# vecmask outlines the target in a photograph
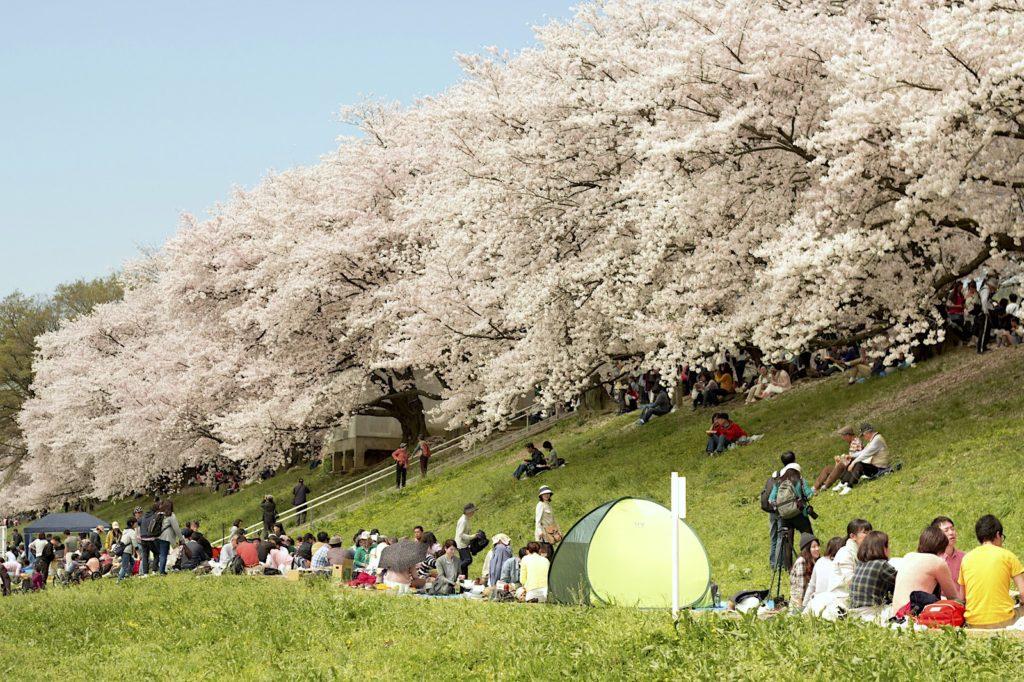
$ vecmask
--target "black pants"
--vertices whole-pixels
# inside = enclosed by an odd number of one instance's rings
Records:
[[[782,520],[783,531],[779,537],[780,546],[777,556],[777,560],[784,569],[788,572],[792,567],[794,559],[794,540],[803,534],[813,534],[810,518],[801,513],[794,518]]]
[[[473,561],[473,556],[469,548],[459,548],[460,562],[460,574],[464,576],[468,576],[468,569]]]
[[[407,467],[399,463],[396,463],[396,488],[400,489],[406,486],[406,482],[407,474]]]
[[[424,457],[421,455],[419,462],[421,477],[426,477],[428,469],[429,459],[428,457]]]
[[[975,332],[977,336],[977,345],[976,349],[979,354],[985,352],[989,339],[991,322],[989,314],[983,313],[975,317]]]
[[[296,517],[296,521],[298,525],[303,525],[306,523],[307,513],[307,506],[305,502],[303,502],[293,506],[299,507]]]
[[[860,480],[861,476],[873,476],[879,472],[880,468],[871,464],[862,462],[854,464],[852,470],[848,470],[841,478],[842,481],[851,487],[855,486]]]

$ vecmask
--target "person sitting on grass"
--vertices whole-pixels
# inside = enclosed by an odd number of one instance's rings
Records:
[[[859,482],[862,476],[873,477],[889,469],[892,461],[884,438],[870,423],[863,423],[860,428],[861,439],[867,441],[867,445],[857,452],[851,454],[852,458],[846,472],[842,476],[843,487],[838,490],[839,495],[848,495]]]
[[[854,454],[862,450],[862,445],[852,426],[844,426],[837,430],[836,434],[846,442],[848,446],[846,453],[834,456],[834,463],[823,468],[815,482],[814,489],[816,493],[826,490],[835,483],[834,491],[838,492],[842,486],[840,479],[852,461]]]
[[[816,537],[810,534],[802,534],[800,542],[800,553],[790,571],[790,606],[797,611],[802,610],[804,605],[804,596],[809,585],[814,567],[820,556],[820,544]]]
[[[976,522],[975,531],[979,546],[967,553],[962,562],[958,582],[963,587],[966,607],[965,617],[969,627],[987,629],[1003,628],[1013,624],[1024,615],[1024,606],[1015,603],[1007,588],[1011,581],[1015,584],[1020,594],[1024,595],[1024,567],[1016,555],[1004,548],[1005,534],[1001,522],[994,515],[984,515]]]
[[[715,413],[712,417],[712,427],[707,431],[708,439],[706,450],[707,454],[721,454],[731,445],[749,437],[747,433],[737,424],[730,420],[728,413]]]
[[[274,569],[283,574],[292,567],[292,559],[286,548],[278,542],[272,547],[264,564],[268,568]]]
[[[369,563],[370,558],[371,540],[369,531],[363,531],[358,538],[353,558],[353,573],[359,572],[365,570]],[[340,557],[341,560],[331,565],[341,565],[344,560],[344,550],[341,549],[339,543]],[[329,552],[329,558],[331,558],[331,552]]]
[[[311,567],[312,569],[318,571],[325,571],[329,569],[331,565],[328,559],[328,553],[331,548],[327,542],[325,542],[312,554]],[[338,541],[342,540],[339,536]]]
[[[522,585],[518,595],[521,601],[528,602],[545,602],[547,597],[548,585],[549,560],[541,554],[541,548],[539,543],[532,541],[527,544],[526,549],[527,553],[520,563],[520,581]]]
[[[723,363],[718,366],[718,372],[715,373],[715,381],[718,385],[718,391],[715,395],[716,401],[720,401],[728,398],[736,393],[736,381],[732,377],[732,370],[727,364]]]
[[[561,467],[565,465],[566,461],[559,457],[554,447],[550,441],[543,441],[542,446],[547,452],[546,462],[549,468],[553,469]]]
[[[873,529],[872,524],[868,521],[860,518],[849,521],[847,528],[847,539],[845,545],[836,553],[835,563],[844,583],[848,586],[858,565],[859,547],[867,536]]]
[[[549,468],[545,461],[543,453],[535,447],[533,443],[526,443],[527,458],[522,461],[513,473],[513,477],[517,480],[521,480],[523,475],[530,477]]]
[[[950,575],[949,569],[942,557],[948,545],[948,539],[942,531],[933,526],[928,526],[920,535],[917,551],[906,554],[900,561],[892,602],[897,611],[909,603],[913,592],[934,593],[937,601],[941,595],[948,599],[956,600],[961,598],[961,591]]]
[[[259,564],[258,552],[255,544],[249,541],[243,532],[237,533],[234,540],[235,548],[234,552],[242,561],[245,568],[248,569],[255,567]]]
[[[430,593],[436,595],[450,595],[458,592],[460,583],[466,577],[460,573],[460,560],[458,550],[454,539],[447,539],[444,544],[442,555],[436,559],[437,574],[434,578]]]
[[[858,548],[858,563],[850,584],[850,613],[864,619],[884,623],[891,615],[897,572],[896,568],[889,562],[890,552],[888,535],[884,532],[872,530]]]
[[[811,575],[801,599],[801,603],[805,611],[813,613],[814,603],[828,603],[830,596],[842,585],[842,579],[834,561],[836,555],[846,542],[845,538],[837,536],[830,539],[826,546],[825,552],[815,561]]]
[[[669,414],[672,409],[672,403],[664,386],[659,386],[654,402],[643,407],[640,418],[637,423],[642,426],[656,416],[663,416]]]
[[[771,380],[768,369],[765,365],[759,365],[757,369],[757,374],[752,381],[749,389],[747,392],[745,403],[751,404],[765,397],[765,392]]]
[[[950,570],[951,577],[954,582],[958,581],[960,569],[965,553],[957,548],[957,543],[958,537],[954,522],[951,518],[944,516],[938,516],[929,524],[940,529],[949,541],[946,550],[942,556]]]

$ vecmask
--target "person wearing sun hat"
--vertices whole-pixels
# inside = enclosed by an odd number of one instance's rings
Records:
[[[105,533],[103,548],[109,551],[120,538],[122,534],[120,524],[115,520],[111,525],[111,529]]]
[[[535,509],[535,539],[539,542],[546,542],[553,545],[561,540],[561,534],[550,503],[553,495],[552,489],[547,486],[541,486],[538,495],[539,500]]]
[[[464,505],[463,513],[456,525],[455,538],[456,545],[460,558],[460,574],[467,575],[468,568],[473,560],[473,555],[470,549],[470,543],[474,540],[475,534],[471,527],[471,520],[478,508],[474,503],[471,502]]]

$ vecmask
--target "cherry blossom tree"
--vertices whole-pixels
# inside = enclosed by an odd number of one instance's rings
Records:
[[[943,339],[941,304],[953,282],[968,275],[1016,273],[1021,263],[1024,126],[1024,10],[1017,4],[985,0],[955,4],[925,0],[763,3],[752,0],[611,0],[581,5],[574,19],[539,28],[537,46],[519,53],[460,57],[466,76],[456,87],[406,108],[366,104],[348,112],[362,132],[312,166],[275,174],[251,191],[239,191],[206,221],[189,220],[130,287],[124,303],[106,306],[51,335],[40,353],[37,395],[21,416],[40,481],[41,496],[114,492],[117,455],[132,450],[132,489],[214,457],[229,456],[251,472],[287,463],[316,449],[326,429],[356,413],[393,416],[410,439],[425,430],[423,399],[440,400],[435,412],[448,426],[488,431],[537,390],[547,404],[567,399],[631,367],[673,369],[746,347],[777,359],[828,344],[859,341],[874,354],[894,356]],[[70,419],[86,425],[69,435]]]

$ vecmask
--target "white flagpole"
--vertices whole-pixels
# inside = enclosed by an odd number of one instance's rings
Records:
[[[679,478],[677,472],[671,472],[671,505],[672,527],[671,549],[672,555],[672,614],[673,620],[678,619],[679,607],[679,529],[678,524],[680,503],[678,485]]]

